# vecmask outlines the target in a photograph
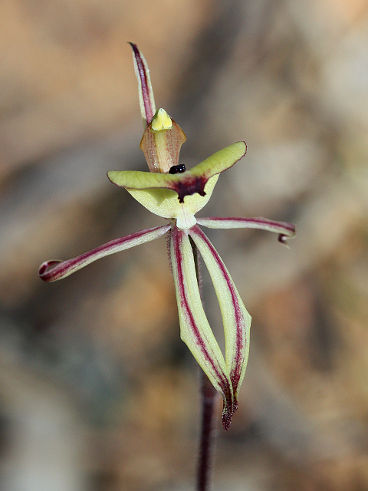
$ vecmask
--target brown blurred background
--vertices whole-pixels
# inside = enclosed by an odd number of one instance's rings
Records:
[[[245,138],[248,143],[248,156],[220,179],[212,200],[200,216],[262,216],[295,222],[299,231],[289,250],[279,245],[274,235],[253,231],[213,231],[209,233],[231,272],[253,319],[251,353],[239,409],[227,434],[219,426],[214,490],[368,490],[368,341],[367,320],[368,263],[367,256],[368,4],[362,0],[319,0],[201,1],[52,0],[3,0],[0,4],[1,31],[0,114],[0,487],[6,491],[56,491],[193,490],[199,409],[197,367],[179,336],[173,286],[164,239],[105,259],[53,286],[44,284],[37,278],[37,267],[44,259],[71,257],[118,236],[163,223],[106,180],[107,169],[145,169],[144,157],[138,146],[142,131],[132,59],[126,40],[138,43],[149,63],[158,107],[163,106],[182,125],[188,137],[180,158],[190,166],[231,142]],[[206,303],[215,327],[218,313],[208,279],[204,279]]]

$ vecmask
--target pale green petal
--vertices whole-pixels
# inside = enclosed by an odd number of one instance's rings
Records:
[[[247,218],[239,217],[210,217],[206,218],[201,218],[197,219],[197,224],[210,228],[221,229],[249,228],[270,231],[278,234],[278,240],[287,246],[286,241],[295,237],[295,225],[291,223],[272,220],[261,217],[251,217]]]
[[[76,257],[65,261],[53,260],[46,261],[39,267],[39,274],[42,280],[49,282],[53,282],[65,278],[95,261],[104,257],[136,246],[156,239],[167,233],[170,229],[170,225],[166,225],[140,231],[108,242],[94,249],[84,253]]]
[[[190,171],[193,176],[212,176],[220,173],[230,168],[242,158],[246,154],[247,148],[245,141],[241,141],[232,144],[215,153],[194,167]]]
[[[181,339],[185,342],[195,358],[213,385],[222,395],[225,401],[227,418],[233,413],[233,392],[223,355],[210,327],[202,305],[198,285],[192,249],[188,236],[184,231],[174,228],[172,232],[170,251],[175,284],[177,303],[179,315]]]
[[[244,377],[248,359],[250,334],[251,316],[247,311],[232,279],[228,271],[221,258],[212,244],[200,228],[197,226],[192,229],[189,232],[200,253],[204,260],[211,277],[219,304],[221,312],[225,337],[225,356],[227,371],[230,375],[231,380],[236,397]]]

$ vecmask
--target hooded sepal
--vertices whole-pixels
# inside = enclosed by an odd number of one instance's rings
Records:
[[[145,130],[141,141],[140,146],[144,154],[149,168],[151,172],[168,173],[171,167],[176,166],[179,161],[179,155],[182,144],[186,141],[186,136],[181,128],[167,113],[163,108],[159,108],[151,122],[147,126]]]

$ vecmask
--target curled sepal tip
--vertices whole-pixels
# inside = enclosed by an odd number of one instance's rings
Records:
[[[284,234],[285,233],[280,233],[278,236],[278,242],[279,242],[288,248],[290,248],[288,241],[290,238],[294,238],[295,234],[295,229],[294,227],[294,232],[292,236]]]
[[[46,278],[49,271],[56,265],[61,263],[63,261],[61,260],[49,260],[42,263],[39,268],[38,273],[41,279],[48,281],[44,278]]]

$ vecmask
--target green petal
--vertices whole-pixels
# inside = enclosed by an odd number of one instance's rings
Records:
[[[111,182],[121,187],[132,189],[149,189],[158,188],[169,189],[177,193],[180,202],[183,203],[185,197],[197,193],[203,197],[205,194],[205,185],[210,178],[222,172],[231,167],[241,158],[246,154],[246,146],[245,142],[236,142],[215,153],[193,168],[181,174],[155,173],[139,171],[108,171],[108,177]]]
[[[203,258],[212,280],[221,311],[225,337],[225,356],[227,371],[230,375],[231,380],[235,397],[235,405],[237,395],[244,377],[248,359],[251,318],[245,307],[234,283],[227,269],[218,253],[212,244],[200,228],[197,226],[188,231]]]
[[[222,172],[230,168],[242,158],[246,154],[247,146],[243,140],[232,144],[215,153],[191,169],[190,174],[198,177],[205,176],[209,177]]]
[[[136,233],[110,241],[94,249],[84,253],[74,258],[65,261],[53,260],[46,261],[40,266],[39,271],[40,278],[47,282],[53,282],[65,278],[95,261],[104,257],[136,246],[156,239],[167,233],[170,229],[170,225],[166,225],[140,231]]]
[[[187,234],[175,227],[172,231],[170,251],[175,284],[177,304],[179,315],[181,338],[189,348],[198,363],[206,374],[213,385],[222,395],[225,403],[224,410],[226,422],[229,422],[234,411],[233,404],[233,392],[223,355],[211,329],[202,305],[198,285],[192,248]]]

